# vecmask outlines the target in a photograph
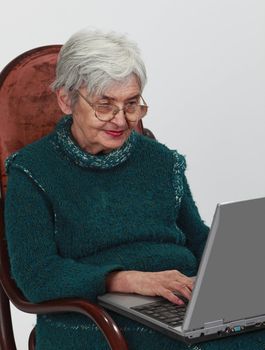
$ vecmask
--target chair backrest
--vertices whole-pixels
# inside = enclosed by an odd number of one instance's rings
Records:
[[[56,102],[56,98],[49,88],[55,74],[55,66],[60,45],[54,45],[37,48],[29,51],[19,56],[7,65],[1,73],[0,78],[0,121],[1,125],[0,134],[0,159],[2,195],[4,196],[7,183],[4,164],[6,157],[15,151],[49,133],[62,114]]]
[[[27,300],[23,296],[11,278],[10,273],[9,261],[4,233],[4,219],[3,215],[4,207],[4,198],[6,190],[7,180],[4,163],[6,158],[12,153],[20,149],[24,146],[48,134],[53,128],[62,115],[57,103],[55,95],[52,93],[49,87],[54,79],[56,63],[58,55],[61,45],[51,45],[37,48],[26,52],[16,58],[7,65],[0,74],[0,181],[0,282],[0,349],[16,350],[11,321],[9,300],[19,307],[23,310],[22,306],[28,304]],[[143,128],[141,120],[135,128],[138,132],[143,133]]]

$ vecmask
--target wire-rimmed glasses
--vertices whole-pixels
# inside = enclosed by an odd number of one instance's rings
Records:
[[[101,121],[106,122],[110,121],[121,111],[123,111],[126,118],[129,122],[135,122],[144,117],[147,113],[148,107],[145,101],[141,95],[140,95],[138,99],[135,99],[126,103],[123,108],[120,108],[114,104],[110,102],[106,103],[98,103],[100,102],[91,103],[78,89],[77,91],[78,95],[82,97],[89,105],[94,111],[95,117]]]

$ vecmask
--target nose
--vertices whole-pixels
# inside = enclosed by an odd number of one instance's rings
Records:
[[[115,115],[115,116],[112,120],[111,122],[115,123],[115,124],[121,128],[122,127],[124,127],[128,125],[125,113],[123,109],[120,109]]]

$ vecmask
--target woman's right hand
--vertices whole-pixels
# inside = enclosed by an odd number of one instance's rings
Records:
[[[177,270],[166,270],[168,271],[154,272],[130,271],[116,271],[109,274],[107,278],[107,290],[111,292],[137,293],[137,294],[149,296],[161,296],[173,303],[180,305],[184,305],[183,301],[173,292],[177,292],[189,300],[190,298],[194,283],[192,279],[184,275]]]

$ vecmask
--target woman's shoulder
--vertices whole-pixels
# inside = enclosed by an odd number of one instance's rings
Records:
[[[41,159],[43,163],[44,161],[45,163],[45,155],[49,153],[49,150],[51,146],[50,138],[51,138],[50,134],[36,141],[25,146],[24,147],[8,156],[8,157],[5,161],[5,167],[8,174],[8,172],[11,166],[20,167],[30,167],[30,164],[38,163]]]
[[[158,157],[165,157],[165,156],[172,160],[174,170],[178,171],[179,172],[184,172],[186,168],[186,160],[185,155],[181,154],[178,150],[174,149],[171,149],[166,145],[162,143],[155,139],[153,139],[147,136],[141,135],[140,136],[141,144],[149,154],[150,155],[155,155]]]

